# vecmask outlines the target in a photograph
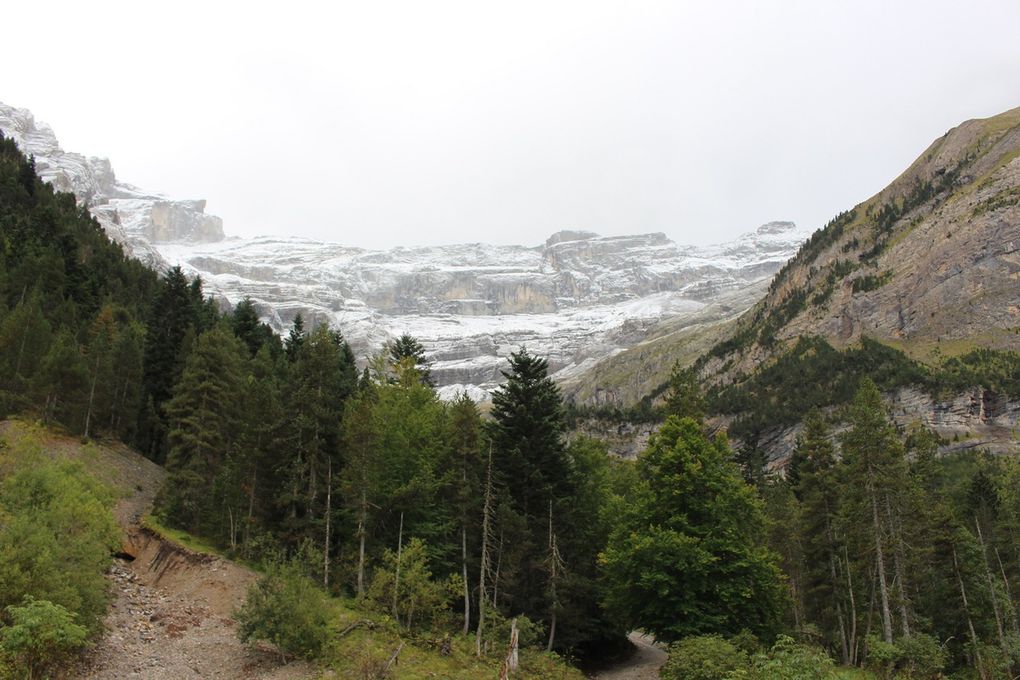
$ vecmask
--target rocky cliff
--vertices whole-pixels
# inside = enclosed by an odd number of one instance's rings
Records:
[[[1020,352],[1020,111],[1019,107],[992,118],[967,121],[940,137],[899,177],[884,190],[841,215],[815,233],[770,284],[764,298],[726,328],[724,335],[697,363],[705,383],[738,388],[783,355],[803,336],[819,336],[835,348],[856,348],[864,337],[901,351],[936,375],[952,357],[971,356],[978,349]],[[1020,405],[985,385],[977,384],[955,395],[937,397],[904,385],[886,392],[895,420],[902,426],[918,421],[944,437],[943,452],[975,447],[1000,452],[1020,450],[1015,434]],[[798,427],[770,427],[757,434],[773,465],[782,465],[793,446]]]
[[[667,328],[683,327],[685,318],[695,323],[712,310],[735,314],[753,304],[774,272],[790,257],[803,238],[792,223],[771,223],[728,244],[704,248],[678,246],[660,233],[610,238],[582,232],[561,232],[535,247],[472,244],[373,251],[305,239],[265,237],[200,244],[191,243],[157,244],[164,259],[200,276],[226,306],[250,295],[265,320],[282,333],[299,312],[307,322],[326,321],[340,328],[361,357],[376,351],[388,340],[406,331],[423,342],[434,364],[432,373],[446,395],[464,389],[479,398],[501,381],[507,355],[523,345],[548,358],[556,379],[568,382],[613,355]]]
[[[179,201],[146,192],[117,180],[109,161],[62,151],[52,130],[27,111],[0,105],[0,128],[33,156],[42,176],[58,188],[73,191],[113,237],[142,260],[158,268],[179,264],[189,275],[201,275],[207,289],[225,309],[250,296],[265,321],[285,333],[299,312],[309,326],[324,320],[341,329],[361,359],[379,350],[387,340],[407,331],[421,340],[434,364],[432,373],[447,396],[464,389],[480,400],[500,381],[507,355],[523,345],[547,358],[558,381],[576,381],[601,362],[643,341],[739,313],[758,300],[771,276],[795,253],[805,236],[790,222],[772,222],[729,243],[700,248],[678,245],[660,233],[605,238],[586,231],[560,231],[538,246],[492,246],[481,243],[371,251],[333,243],[294,238],[224,239],[221,220],[205,213],[205,201]]]
[[[223,230],[221,218],[205,214],[205,200],[184,201],[172,200],[160,195],[147,193],[117,179],[109,160],[63,151],[52,129],[44,123],[37,122],[29,110],[10,107],[0,102],[0,130],[15,141],[23,152],[34,157],[39,176],[57,189],[74,193],[81,204],[87,206],[111,238],[125,246],[128,251],[150,266],[161,268],[167,266],[158,251],[158,244],[171,241],[207,242],[223,239]]]

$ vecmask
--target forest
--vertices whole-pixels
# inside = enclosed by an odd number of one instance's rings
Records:
[[[644,629],[672,647],[663,678],[1014,678],[1020,670],[1020,633],[1014,593],[1020,592],[1020,461],[974,453],[938,457],[938,437],[919,426],[900,432],[888,417],[872,362],[845,355],[833,380],[847,403],[806,404],[793,390],[796,362],[776,363],[750,396],[729,393],[735,410],[744,398],[755,419],[803,417],[806,424],[785,475],[766,475],[761,461],[706,425],[705,414],[728,393],[705,393],[692,371],[676,368],[659,407],[662,424],[636,462],[613,458],[600,441],[574,434],[546,361],[522,348],[509,356],[504,380],[486,413],[465,396],[446,404],[437,397],[422,344],[406,334],[361,366],[338,328],[305,326],[299,316],[285,339],[263,324],[249,299],[222,313],[178,267],[159,275],[124,254],[73,196],[52,191],[10,139],[0,138],[0,416],[22,415],[86,439],[118,438],[165,467],[168,481],[158,495],[154,521],[204,539],[228,555],[258,566],[264,575],[236,616],[243,638],[270,640],[288,657],[328,658],[328,599],[339,598],[388,617],[411,637],[455,636],[480,656],[501,654],[509,620],[516,619],[524,650],[549,651],[579,662],[626,651],[625,633]],[[105,606],[101,577],[116,542],[107,495],[81,468],[26,464],[33,454],[0,450],[0,676],[33,667],[39,677],[97,635]],[[995,362],[996,389],[1016,394],[1015,356],[958,360],[945,389],[984,375],[971,364]],[[896,357],[864,348],[892,369],[901,370]],[[753,409],[754,395],[768,394],[773,410]],[[85,508],[86,526],[75,524],[68,507]]]

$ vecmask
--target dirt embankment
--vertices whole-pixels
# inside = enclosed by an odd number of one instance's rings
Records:
[[[226,680],[297,680],[317,676],[313,668],[303,663],[283,664],[272,646],[244,646],[238,639],[231,613],[243,603],[248,587],[258,577],[250,570],[220,557],[192,552],[141,526],[141,519],[149,512],[166,473],[162,468],[122,444],[111,442],[82,443],[79,439],[56,434],[37,425],[19,420],[0,421],[0,439],[12,447],[25,446],[55,460],[75,460],[81,462],[88,472],[109,485],[119,497],[113,515],[124,531],[121,551],[108,573],[112,599],[103,635],[71,676],[91,680],[193,680],[211,678]]]
[[[111,680],[123,678],[144,678],[154,680],[188,680],[202,678],[295,680],[314,676],[313,668],[301,663],[282,664],[277,652],[269,646],[248,647],[239,642],[231,614],[243,601],[247,588],[257,578],[253,572],[221,558],[192,552],[162,538],[151,531],[134,525],[126,529],[122,558],[115,561],[109,574],[115,597],[106,622],[107,632],[82,668],[81,677],[91,680]]]

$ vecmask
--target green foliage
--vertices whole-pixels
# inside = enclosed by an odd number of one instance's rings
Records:
[[[765,636],[774,633],[782,601],[782,579],[773,554],[763,546],[764,520],[761,505],[752,488],[745,484],[729,458],[729,447],[724,439],[709,440],[696,420],[668,418],[639,460],[640,481],[631,501],[631,508],[617,526],[601,559],[606,581],[606,607],[628,626],[642,626],[664,641],[708,633],[734,634],[745,628]]]
[[[982,386],[992,391],[1013,398],[1020,398],[1020,354],[1013,352],[980,349],[946,360],[934,375],[931,384],[931,391],[940,396],[954,395],[976,386]]]
[[[701,389],[697,373],[692,367],[685,368],[675,363],[671,374],[664,409],[666,414],[684,418],[703,419],[705,415],[705,401]]]
[[[241,356],[244,349],[238,340],[224,328],[217,328],[199,337],[165,411],[169,420],[167,478],[158,503],[161,512],[174,518],[175,523],[191,531],[199,530],[216,505],[213,483],[220,471],[238,431],[240,416],[237,398],[242,380]]]
[[[739,418],[730,428],[730,435],[744,439],[769,427],[796,424],[812,407],[824,407],[849,402],[862,377],[869,377],[885,390],[902,385],[927,383],[927,373],[923,367],[907,358],[903,353],[864,337],[860,347],[837,351],[822,338],[805,336],[800,338],[794,347],[741,383],[715,390],[709,396],[710,412],[739,414]]]
[[[886,271],[879,274],[868,274],[854,279],[852,283],[852,289],[854,293],[863,292],[869,292],[877,289],[889,282],[892,277],[892,271]]]
[[[823,650],[800,644],[788,636],[782,634],[768,653],[758,654],[753,657],[750,670],[747,675],[736,674],[730,675],[730,680],[804,680],[822,680],[830,678],[836,678],[835,667],[831,659]]]
[[[659,673],[662,680],[718,680],[728,677],[733,671],[747,670],[749,662],[748,654],[718,635],[704,635],[685,638],[670,647],[668,661]]]
[[[275,644],[284,656],[315,659],[321,656],[330,637],[329,612],[323,593],[307,577],[305,567],[300,559],[269,565],[264,576],[251,586],[244,604],[233,615],[238,624],[238,636],[244,643],[253,640],[264,640]]]
[[[26,596],[21,605],[8,605],[5,609],[9,625],[0,628],[0,658],[16,668],[22,669],[28,679],[45,677],[50,672],[56,670],[87,645],[88,629],[77,623],[75,614],[59,604]]]
[[[48,463],[22,452],[17,470],[0,483],[0,607],[18,605],[27,597],[48,601],[73,613],[82,624],[91,630],[97,629],[107,604],[107,587],[103,575],[109,563],[111,551],[119,544],[119,534],[110,512],[112,501],[109,491],[88,476],[80,465],[68,463]]]
[[[900,678],[904,680],[924,680],[942,677],[948,658],[947,650],[931,635],[920,633],[901,638],[892,643],[886,643],[876,636],[870,636],[867,641],[868,654],[867,667],[871,668],[883,678]]]
[[[423,345],[411,335],[405,333],[389,344],[388,348],[390,361],[394,367],[400,367],[403,362],[407,362],[418,372],[418,379],[428,386],[434,386],[434,382],[431,376],[430,368],[431,362],[427,359]]]
[[[380,611],[392,613],[397,620],[410,628],[416,623],[431,625],[441,620],[450,600],[461,591],[463,586],[456,574],[451,580],[444,583],[434,579],[429,567],[426,544],[420,538],[412,538],[398,551],[385,551],[380,565],[376,571],[369,589],[369,597],[373,599]]]

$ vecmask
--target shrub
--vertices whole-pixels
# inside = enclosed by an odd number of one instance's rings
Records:
[[[119,543],[119,533],[109,508],[113,501],[107,489],[88,476],[80,464],[33,461],[30,456],[19,461],[19,468],[0,484],[0,608],[21,604],[28,597],[58,605],[72,613],[80,624],[91,629],[98,629],[108,601],[107,582],[104,576],[112,551]]]
[[[324,593],[318,589],[306,575],[303,565],[298,559],[271,565],[265,575],[250,588],[245,602],[233,616],[239,624],[238,637],[245,642],[254,639],[266,640],[276,645],[283,657],[300,657],[313,660],[321,655],[328,638],[328,610]]]
[[[831,658],[821,649],[801,644],[787,636],[781,635],[767,654],[759,654],[753,659],[750,677],[756,680],[818,680],[834,677],[835,669]]]
[[[684,638],[670,648],[669,659],[661,671],[661,680],[720,680],[735,671],[748,669],[748,657],[744,652],[728,641],[717,635],[704,635]]]
[[[40,677],[57,668],[86,646],[88,634],[87,627],[75,623],[76,615],[61,605],[44,600],[36,600],[29,596],[25,598],[21,606],[11,605],[5,608],[11,625],[0,628],[0,657],[12,667],[23,670],[28,678]]]
[[[458,574],[454,583],[450,584],[434,580],[428,563],[427,546],[420,538],[412,538],[401,550],[399,558],[399,582],[397,581],[398,567],[398,554],[390,550],[385,550],[382,567],[375,572],[368,594],[381,611],[395,614],[398,620],[410,628],[416,622],[428,625],[438,620],[447,609],[447,603],[452,592],[459,595],[463,587]]]

